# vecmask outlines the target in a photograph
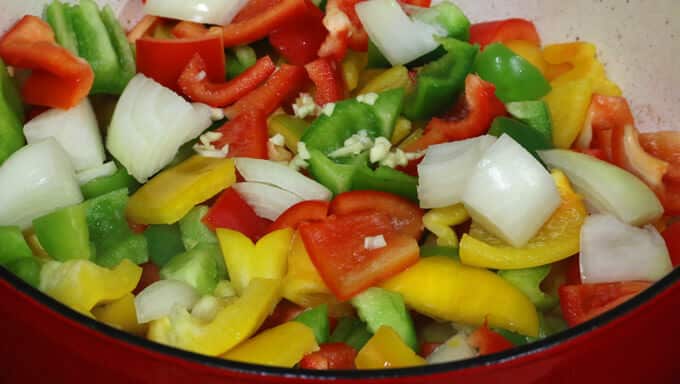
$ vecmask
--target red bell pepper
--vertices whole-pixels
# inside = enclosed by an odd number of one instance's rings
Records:
[[[664,181],[680,182],[680,131],[662,131],[658,132],[641,133],[639,136],[640,144],[644,150],[653,156],[669,163],[668,171],[664,176]]]
[[[281,214],[271,226],[268,231],[269,232],[280,229],[287,228],[297,229],[300,224],[304,222],[315,221],[322,221],[327,217],[329,208],[329,202],[320,200],[307,200],[294,205]]]
[[[135,295],[144,290],[148,286],[155,282],[160,280],[160,269],[157,265],[152,262],[148,262],[141,265],[142,269],[141,277],[136,287],[133,292]]]
[[[228,144],[229,146],[228,157],[246,157],[262,159],[268,159],[268,153],[267,147],[268,135],[266,117],[257,108],[243,112],[235,117],[216,130],[216,132],[221,133],[223,137],[211,143],[219,150]]]
[[[335,102],[345,98],[345,84],[341,73],[335,61],[324,58],[320,58],[304,66],[309,77],[316,86],[316,91],[314,96],[315,102],[319,105],[325,105],[326,103]]]
[[[297,94],[305,85],[307,77],[304,67],[291,65],[283,64],[264,84],[248,94],[233,105],[225,109],[225,115],[231,119],[242,112],[254,109],[259,109],[267,116],[280,107],[283,102]]]
[[[487,355],[503,351],[515,347],[512,343],[500,334],[488,328],[487,324],[484,324],[472,333],[468,339],[468,342],[479,351],[480,355]]]
[[[675,222],[666,228],[661,234],[664,239],[669,252],[672,264],[675,267],[680,265],[680,222]]]
[[[22,99],[28,104],[67,109],[76,105],[90,92],[94,79],[94,74],[89,64],[62,47],[56,44],[54,34],[49,24],[34,16],[27,15],[14,25],[0,40],[0,56],[7,64],[16,67],[34,70],[22,87]]]
[[[631,282],[623,282],[573,285],[564,285],[559,288],[560,303],[563,316],[568,325],[572,327],[591,319],[611,309],[628,300],[643,290],[652,285],[648,282],[642,282],[635,281]]]
[[[411,237],[396,232],[394,228],[394,218],[384,213],[372,211],[364,211],[348,215],[330,216],[325,221],[310,223],[302,223],[299,227],[299,232],[312,261],[323,280],[339,301],[344,301],[372,286],[404,270],[418,261],[419,253],[418,243]],[[375,249],[366,249],[364,243],[365,237],[383,235],[387,246]]]
[[[358,352],[352,347],[344,343],[338,343],[328,343],[320,345],[320,349],[303,357],[299,365],[301,369],[322,370],[346,370],[355,369],[354,361]]]
[[[420,344],[419,352],[420,353],[418,353],[421,357],[426,358],[435,351],[438,347],[442,345],[442,343],[428,342],[424,342]]]
[[[272,313],[265,321],[262,325],[259,330],[260,331],[275,327],[292,320],[298,315],[306,309],[296,304],[284,299],[279,302]]]
[[[235,17],[230,24],[224,26],[223,31],[224,46],[229,47],[246,44],[262,39],[277,28],[289,23],[306,14],[307,10],[306,0],[250,0],[246,5]]]
[[[428,8],[431,6],[431,0],[403,0],[400,2],[407,4],[419,7]]]
[[[227,82],[221,81],[217,83],[212,82],[205,76],[206,70],[205,62],[199,54],[195,54],[178,79],[178,85],[184,94],[193,101],[205,103],[214,107],[222,107],[232,104],[255,89],[273,73],[276,67],[268,55],[261,58],[252,66],[235,78]]]
[[[224,81],[225,75],[225,56],[220,36],[214,35],[208,35],[204,37],[189,39],[159,39],[147,37],[142,37],[136,41],[137,71],[155,80],[164,86],[179,92],[178,79],[193,57],[198,53],[205,62],[205,71],[207,80],[218,83]]]
[[[316,59],[318,50],[328,34],[328,32],[322,22],[324,16],[323,12],[310,1],[306,0],[307,10],[305,14],[286,24],[276,29],[269,34],[269,41],[273,48],[290,63],[296,65],[304,65]]]
[[[421,237],[424,229],[423,220],[424,211],[415,204],[401,197],[386,192],[376,191],[352,191],[339,194],[332,200],[330,207],[330,214],[335,215],[350,215],[358,212],[373,211],[387,214],[394,218],[393,223],[396,231],[409,236],[417,240]]]
[[[487,45],[496,42],[505,42],[513,40],[521,40],[530,42],[538,46],[541,46],[540,38],[533,22],[524,19],[514,18],[510,19],[486,22],[473,24],[470,29],[470,43],[480,45],[482,49]]]
[[[452,141],[463,140],[481,135],[488,131],[493,119],[506,113],[505,106],[495,95],[495,86],[472,74],[467,76],[465,83],[465,97],[463,102],[456,106],[442,118],[433,118],[426,127],[422,137],[406,147],[406,151],[415,152],[426,149],[429,145]]]
[[[212,230],[219,228],[231,229],[242,233],[254,241],[256,241],[265,234],[271,222],[256,215],[254,211],[241,197],[234,189],[228,188],[222,193],[214,204],[210,208],[201,221]]]
[[[127,38],[130,43],[136,43],[137,40],[143,37],[150,36],[151,34],[158,25],[163,20],[157,16],[145,15],[127,34]]]
[[[329,34],[319,50],[319,56],[333,58],[339,61],[344,57],[347,47],[357,51],[368,51],[368,36],[361,23],[355,9],[356,4],[364,0],[328,0],[326,7],[326,14],[323,20],[323,24],[329,32]]]

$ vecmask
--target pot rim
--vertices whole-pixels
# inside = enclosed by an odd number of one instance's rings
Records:
[[[77,312],[26,283],[4,268],[0,266],[0,278],[6,281],[18,291],[24,294],[72,322],[117,340],[166,357],[176,358],[207,367],[244,374],[261,376],[295,378],[311,380],[327,380],[331,379],[346,380],[375,379],[388,379],[423,376],[483,367],[515,361],[521,358],[528,357],[561,345],[596,330],[618,319],[624,319],[626,315],[648,303],[671,287],[680,280],[680,268],[676,268],[663,278],[644,291],[618,306],[586,322],[535,342],[520,346],[501,352],[458,361],[407,368],[399,368],[376,370],[329,370],[325,371],[275,367],[238,362],[199,354],[160,344],[125,332]]]

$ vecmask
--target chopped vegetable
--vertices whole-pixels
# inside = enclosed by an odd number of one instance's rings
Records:
[[[88,228],[85,209],[82,205],[76,205],[60,209],[33,220],[33,228],[41,245],[51,258],[61,261],[65,261],[73,259],[91,259],[91,253]]]
[[[327,304],[323,304],[316,307],[308,309],[295,316],[293,320],[304,324],[310,328],[314,333],[316,341],[319,345],[328,341],[330,329]]]
[[[407,311],[402,296],[398,293],[392,292],[376,287],[372,287],[353,297],[351,301],[353,306],[357,308],[357,312],[360,318],[367,323],[368,329],[375,334],[381,326],[390,326],[400,337],[406,345],[415,350],[417,347],[416,336],[411,317]]]
[[[8,75],[7,69],[3,61],[0,58],[0,165],[14,152],[20,148],[26,143],[22,133],[23,109],[19,95],[12,81]]]
[[[246,158],[238,158],[234,160],[236,168],[241,176],[248,182],[267,183],[297,195],[304,200],[330,200],[331,196],[331,191],[317,182],[285,166],[272,161]]]
[[[199,294],[205,295],[213,292],[218,282],[218,277],[216,257],[222,256],[217,248],[197,247],[175,256],[168,261],[160,270],[160,277],[163,279],[183,281],[193,287]],[[217,251],[217,256],[212,253]]]
[[[397,368],[424,365],[426,361],[415,354],[412,349],[405,345],[399,336],[393,329],[388,326],[382,326],[358,353],[355,360],[355,365],[359,369]]]
[[[134,298],[134,302],[136,313],[136,319],[138,323],[142,324],[168,316],[175,307],[189,309],[199,300],[199,294],[192,286],[183,281],[171,279],[169,280],[160,280],[148,286],[143,290]]]
[[[227,0],[213,0],[209,1],[187,0],[146,0],[144,7],[144,11],[148,14],[163,17],[183,20],[187,20],[199,23],[224,25],[228,24],[241,9],[247,4],[247,0],[239,0],[235,1]]]

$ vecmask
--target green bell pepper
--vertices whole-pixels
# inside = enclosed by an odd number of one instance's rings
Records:
[[[17,226],[0,226],[0,244],[3,244],[0,248],[0,265],[4,266],[16,260],[30,258],[33,256],[32,252],[25,239],[19,227]]]
[[[179,222],[179,227],[181,234],[181,239],[186,250],[190,250],[199,245],[200,244],[218,244],[218,239],[214,232],[207,227],[202,221],[203,217],[208,213],[209,207],[205,205],[197,205],[188,212]]]
[[[339,162],[335,162],[318,150],[313,149],[309,151],[311,158],[307,160],[309,164],[308,170],[311,176],[320,183],[327,187],[335,195],[351,190],[353,182],[353,178],[358,169],[362,167],[367,167],[369,153],[365,152],[361,154]]]
[[[426,120],[454,104],[457,96],[464,88],[465,79],[471,69],[479,48],[468,43],[453,39],[442,39],[442,45],[447,52],[444,56],[424,66],[417,76],[415,90],[407,95],[403,113],[409,120]]]
[[[326,343],[329,339],[330,327],[328,315],[328,307],[326,303],[304,311],[297,315],[293,320],[306,325],[314,331],[315,337],[318,344]]]
[[[200,293],[204,295],[212,293],[219,282],[217,264],[214,257],[211,252],[201,247],[198,247],[175,256],[164,266],[160,269],[160,275],[162,279],[172,279],[182,281],[192,286]]]
[[[34,257],[22,258],[11,262],[4,266],[9,270],[9,271],[27,283],[35,288],[38,288],[40,283],[40,275],[42,267],[42,263]]]
[[[567,326],[561,316],[549,315],[545,315],[539,312],[538,314],[539,318],[539,333],[537,337],[526,336],[500,328],[493,328],[493,331],[498,332],[515,346],[521,346],[544,338],[567,329]]]
[[[391,66],[390,62],[383,55],[375,44],[369,39],[368,45],[367,62],[367,68],[371,69],[378,68],[390,68]]]
[[[255,50],[249,46],[245,45],[246,46],[239,46],[229,49],[227,53],[227,59],[225,62],[227,79],[232,79],[238,76],[250,67],[255,64],[257,58]]]
[[[330,343],[342,342],[354,348],[358,351],[364,346],[373,335],[367,328],[366,324],[360,320],[354,317],[344,317],[339,320],[337,325],[327,341]]]
[[[507,134],[534,156],[538,160],[542,162],[536,151],[553,148],[552,141],[547,139],[543,133],[524,123],[507,117],[498,117],[493,121],[488,133],[490,135],[500,137],[503,133]]]
[[[112,175],[99,177],[92,180],[81,186],[81,191],[85,199],[92,199],[120,189],[126,188],[131,191],[135,190],[139,187],[139,183],[132,177],[122,165],[117,164],[117,171]]]
[[[67,14],[67,7],[70,7],[60,1],[54,0],[45,8],[45,20],[51,25],[54,32],[57,43],[71,52],[76,55],[78,55],[78,41],[72,26],[71,21]]]
[[[0,165],[13,153],[24,145],[25,141],[23,133],[23,107],[20,97],[16,88],[9,76],[4,62],[0,59]]]
[[[441,256],[445,256],[450,257],[454,259],[459,260],[459,249],[455,247],[442,246],[430,245],[424,245],[420,247],[420,257]]]
[[[406,308],[403,297],[398,293],[392,292],[374,286],[351,298],[351,303],[355,307],[360,318],[365,321],[369,329],[372,333],[376,333],[380,327],[386,325],[391,327],[411,349],[416,350],[418,346],[413,322]]]
[[[185,252],[185,248],[183,243],[179,225],[174,224],[170,225],[151,225],[143,232],[146,239],[148,246],[149,257],[151,261],[159,267],[163,267],[170,259],[179,254]]]
[[[537,267],[515,270],[504,270],[498,271],[498,275],[505,279],[524,293],[539,310],[545,311],[554,308],[558,302],[557,298],[543,292],[540,287],[540,284],[551,271],[551,264]]]
[[[524,101],[507,103],[506,106],[507,111],[514,117],[532,128],[537,132],[544,136],[545,140],[552,144],[552,121],[549,108],[546,102],[542,100],[535,100],[533,101]]]
[[[478,56],[474,64],[474,70],[483,79],[494,84],[496,88],[496,96],[504,103],[519,101],[536,100],[546,95],[551,89],[550,84],[538,69],[525,59],[518,55],[501,43],[489,44]]]
[[[470,37],[470,28],[471,24],[469,20],[461,10],[454,4],[447,2],[443,2],[430,7],[421,9],[413,15],[411,19],[431,25],[446,32],[446,37],[452,38],[463,41],[469,41]]]
[[[403,88],[398,88],[389,90],[379,93],[373,107],[380,123],[380,131],[379,136],[390,139],[392,136],[396,122],[401,114],[403,108],[405,92]]]
[[[85,209],[81,204],[79,204],[57,210],[46,215],[33,220],[33,227],[37,237],[41,245],[52,258],[59,261],[65,261],[73,259],[84,259],[89,260],[91,257],[91,252],[89,240],[89,233]]]
[[[365,165],[357,168],[352,177],[352,190],[375,190],[392,193],[403,197],[413,201],[418,201],[417,192],[417,178],[391,168],[386,166],[381,166],[374,170]]]

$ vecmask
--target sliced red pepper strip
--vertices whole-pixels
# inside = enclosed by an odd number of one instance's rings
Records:
[[[415,152],[426,149],[429,145],[452,141],[463,140],[481,135],[488,131],[493,119],[506,113],[504,105],[495,95],[495,86],[483,80],[476,75],[469,74],[465,82],[465,98],[463,102],[442,118],[433,118],[428,124],[422,137],[406,147],[406,151]]]
[[[242,233],[254,241],[256,241],[265,234],[271,222],[256,215],[254,211],[241,197],[232,187],[224,191],[202,219],[203,223],[212,230],[219,228],[224,228],[234,230]]]
[[[487,324],[485,324],[473,332],[470,336],[468,340],[471,345],[479,350],[480,355],[486,355],[513,348],[514,346],[512,343],[500,334],[488,328]]]
[[[661,234],[664,239],[669,252],[672,264],[675,267],[680,265],[680,222],[675,222],[666,228]]]
[[[260,328],[260,331],[275,327],[292,320],[298,315],[306,309],[296,304],[284,299],[279,302],[272,313],[265,321]]]
[[[431,0],[403,0],[400,2],[407,4],[408,4],[419,7],[428,8],[431,6]]]
[[[307,200],[294,205],[281,214],[271,226],[268,231],[269,232],[285,228],[292,228],[296,229],[302,222],[317,221],[322,221],[327,217],[329,209],[330,203],[326,201],[316,200]]]
[[[680,131],[661,131],[657,132],[640,133],[639,137],[640,143],[644,150],[653,156],[669,163],[668,171],[664,176],[664,181],[680,182]]]
[[[568,325],[572,327],[591,319],[615,307],[631,298],[643,290],[651,286],[651,283],[634,281],[635,282],[624,282],[574,285],[564,285],[559,288],[560,303],[563,316]]]
[[[295,95],[304,87],[307,77],[304,67],[283,64],[265,83],[239,100],[237,103],[225,109],[225,116],[232,118],[244,111],[255,109],[259,109],[267,116],[279,108],[284,101]]]
[[[486,22],[473,24],[470,29],[470,43],[480,45],[482,49],[487,45],[496,42],[505,42],[513,40],[521,40],[530,42],[538,46],[541,46],[540,38],[535,27],[534,23],[528,20],[517,18]]]
[[[225,47],[229,47],[246,44],[256,41],[265,37],[271,32],[277,28],[305,14],[307,10],[307,6],[305,0],[250,0],[246,5],[235,17],[232,22],[223,28],[223,37]]]
[[[345,84],[336,62],[328,59],[322,58],[307,64],[305,68],[309,77],[316,86],[316,91],[314,96],[315,102],[319,105],[325,105],[326,103],[335,102],[345,98]]]
[[[354,361],[358,352],[352,347],[344,343],[328,343],[320,345],[319,350],[307,355],[301,360],[299,365],[301,369],[322,370],[346,370],[355,369]]]
[[[368,51],[368,36],[361,23],[355,9],[356,4],[364,0],[328,0],[326,7],[326,13],[323,20],[323,24],[329,32],[329,34],[319,50],[319,56],[333,58],[339,61],[344,57],[347,47],[357,51]]]
[[[198,52],[191,60],[178,79],[178,83],[183,93],[193,101],[205,103],[214,107],[222,107],[232,104],[255,89],[273,73],[276,67],[268,55],[261,58],[244,72],[235,78],[227,82],[212,83],[205,75],[206,71],[206,66],[204,61]]]
[[[304,15],[276,29],[269,34],[269,41],[273,48],[290,63],[296,65],[304,65],[316,59],[318,50],[328,34],[328,32],[322,23],[324,15],[322,11],[310,1],[306,0],[307,10]]]
[[[225,79],[225,56],[220,36],[209,34],[203,37],[188,39],[161,39],[145,37],[136,40],[137,71],[153,79],[162,85],[179,92],[178,78],[197,52],[205,62],[205,71],[207,80],[218,83]]]
[[[15,24],[0,40],[0,56],[7,64],[16,67],[34,70],[22,87],[22,99],[29,104],[68,109],[78,104],[89,92],[94,80],[94,74],[89,64],[62,47],[56,44],[53,31],[49,25],[35,16],[27,15]]]
[[[227,157],[246,157],[262,159],[268,159],[268,154],[267,145],[268,135],[266,118],[263,113],[256,109],[251,109],[240,114],[216,130],[216,132],[221,133],[223,137],[211,143],[219,150],[228,144],[229,146]]]

